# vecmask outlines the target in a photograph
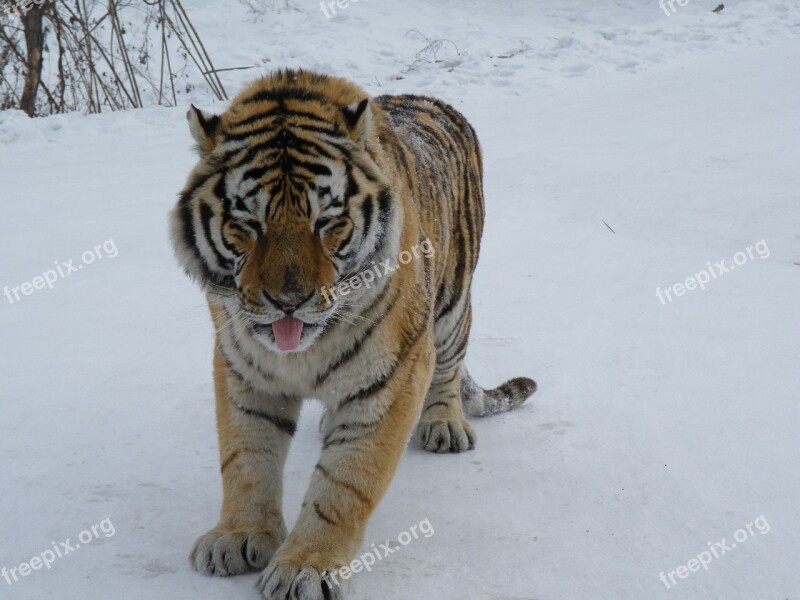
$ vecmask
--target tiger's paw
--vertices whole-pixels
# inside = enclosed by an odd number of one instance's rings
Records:
[[[282,600],[289,598],[300,600],[342,600],[346,594],[345,586],[347,582],[337,575],[337,567],[324,561],[307,556],[304,561],[284,556],[277,555],[270,563],[257,582],[256,587],[266,600]]]
[[[237,529],[231,530],[214,528],[197,539],[189,557],[190,561],[196,570],[206,575],[221,576],[236,575],[263,569],[267,564],[285,537],[285,533],[279,534],[270,531]]]
[[[417,439],[424,450],[437,453],[458,453],[474,449],[476,441],[476,435],[467,420],[463,418],[429,419],[422,418],[417,427]]]

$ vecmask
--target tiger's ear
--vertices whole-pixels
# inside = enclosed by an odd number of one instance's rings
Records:
[[[192,137],[197,142],[199,151],[202,157],[208,155],[213,149],[217,143],[216,136],[220,121],[220,117],[216,115],[203,111],[192,105],[186,115]]]
[[[373,132],[373,118],[371,106],[368,97],[364,99],[345,106],[340,107],[349,131],[351,139],[362,146],[366,144],[371,137]]]

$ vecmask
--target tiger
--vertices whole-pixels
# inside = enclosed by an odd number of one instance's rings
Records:
[[[535,381],[520,376],[488,391],[476,384],[463,364],[472,317],[470,287],[477,262],[484,221],[482,154],[475,130],[463,115],[440,99],[411,95],[371,96],[345,78],[288,68],[261,77],[242,90],[220,115],[191,107],[186,115],[199,157],[170,215],[170,236],[179,263],[205,294],[215,331],[213,373],[223,498],[218,524],[197,539],[189,555],[192,566],[203,574],[224,576],[262,570],[257,586],[264,598],[314,600],[346,597],[344,582],[328,576],[349,565],[361,543],[367,521],[389,484],[411,437],[426,451],[455,454],[475,448],[476,434],[467,419],[515,409],[537,390]],[[325,405],[321,423],[322,448],[294,528],[288,534],[282,513],[283,467],[305,399],[318,399]]]

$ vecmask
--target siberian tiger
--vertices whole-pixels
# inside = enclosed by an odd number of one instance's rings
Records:
[[[266,598],[322,599],[343,597],[339,585],[332,585],[326,575],[349,563],[358,549],[368,518],[387,488],[416,422],[416,440],[431,452],[461,452],[474,448],[476,436],[465,416],[483,416],[515,408],[537,389],[528,378],[516,378],[493,390],[478,388],[462,364],[471,323],[470,286],[478,255],[484,217],[481,153],[474,129],[459,112],[438,99],[408,95],[372,97],[346,80],[298,70],[286,70],[258,79],[237,96],[222,115],[211,115],[192,106],[187,117],[200,157],[171,214],[171,236],[179,262],[205,292],[216,331],[214,374],[223,495],[219,524],[197,540],[189,558],[196,569],[210,575],[232,575],[265,568],[257,586]],[[322,424],[322,450],[296,524],[288,536],[281,510],[283,466],[304,398],[320,398],[326,408]]]

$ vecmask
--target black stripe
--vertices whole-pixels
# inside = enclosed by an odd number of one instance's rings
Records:
[[[322,590],[323,596],[323,600],[334,600],[332,592],[330,585],[325,577],[323,577],[321,583]]]
[[[269,373],[263,371],[261,367],[255,363],[251,361],[248,355],[240,350],[237,343],[234,342],[232,346],[233,346],[233,350],[238,351],[238,357],[245,362],[248,367],[256,372],[262,378],[267,381],[274,381],[274,376]]]
[[[461,297],[464,287],[465,257],[465,243],[460,226],[455,229],[455,239],[457,246],[454,253],[456,257],[456,267],[452,282],[453,287],[451,293],[448,303],[436,316],[437,320],[454,309]],[[443,281],[442,286],[447,284]]]
[[[400,144],[397,140],[394,145],[393,143],[392,149],[395,156],[395,160],[399,162],[402,166],[404,171],[410,176],[411,174],[411,170],[410,166],[406,157],[406,150],[405,146]]]
[[[392,195],[387,188],[378,193],[378,210],[377,221],[380,227],[374,243],[375,250],[382,249],[388,232],[387,228],[392,212]]]
[[[458,365],[463,359],[466,353],[466,348],[468,339],[467,337],[463,337],[457,351],[445,362],[441,363],[441,368],[448,370]]]
[[[380,377],[367,387],[361,389],[357,392],[348,396],[338,404],[337,411],[352,403],[356,402],[374,395],[381,391],[388,383],[392,378],[402,361],[399,359],[395,359],[387,372]]]
[[[353,485],[348,482],[342,481],[335,478],[321,465],[318,463],[315,467],[325,478],[349,491],[359,499],[363,504],[371,504],[370,498]]]
[[[380,191],[378,195],[378,220],[384,227],[388,222],[392,207],[392,196],[390,190],[387,188]]]
[[[434,118],[444,116],[450,123],[450,131],[462,138],[465,146],[469,145],[473,140],[468,139],[464,132],[468,131],[472,134],[474,131],[465,117],[458,111],[448,104],[436,98],[421,96],[414,97],[419,103],[416,104],[416,110],[427,114]],[[439,110],[434,110],[426,106],[426,102],[432,104]]]
[[[221,343],[218,346],[220,353],[222,357],[225,362],[227,369],[239,379],[244,382],[248,381],[246,376],[233,366],[232,362],[223,349]]]
[[[260,448],[242,447],[233,451],[220,465],[220,471],[222,472],[239,456],[243,453],[268,454],[274,455],[275,454],[273,450],[268,448]]]
[[[225,234],[225,226],[227,225],[231,228],[243,233],[245,237],[250,238],[246,231],[240,226],[239,226],[237,222],[230,219],[226,219],[223,223],[220,236],[223,244],[228,251],[237,256],[242,253],[238,252],[234,244],[229,242]]]
[[[180,194],[181,198],[187,201],[191,201],[192,197],[197,190],[203,186],[213,177],[218,174],[215,170],[208,173],[194,176],[187,184]]]
[[[446,338],[443,341],[441,346],[437,348],[437,362],[444,362],[449,352],[456,343],[464,334],[463,328],[465,317],[469,311],[469,307],[465,304],[462,309],[461,315]]]
[[[229,270],[232,266],[232,261],[224,256],[217,247],[211,232],[211,220],[215,217],[213,209],[205,203],[201,201],[200,208],[200,218],[205,237],[214,254],[217,261],[218,265],[221,270]]]
[[[348,163],[345,167],[345,175],[346,179],[345,198],[348,199],[355,196],[359,193],[360,189],[352,173],[352,168]]]
[[[242,146],[235,149],[231,149],[227,150],[220,156],[219,161],[222,163],[227,163],[231,161],[234,157],[243,152],[247,152],[247,146]]]
[[[376,255],[382,250],[387,233],[387,225],[392,211],[391,204],[391,193],[385,189],[378,193],[378,215],[376,221],[379,226],[378,232],[374,241],[372,250],[368,255],[360,264],[364,265],[371,263]]]
[[[360,441],[364,436],[358,436],[360,437],[344,438],[339,438],[332,440],[326,441],[323,443],[322,450],[326,450],[333,446],[339,446],[348,443]]]
[[[214,185],[213,192],[217,199],[221,201],[226,209],[230,209],[230,202],[228,198],[226,183],[226,173],[221,172],[218,180]]]
[[[279,108],[275,107],[262,112],[258,112],[242,120],[229,124],[227,128],[229,130],[237,129],[241,127],[249,126],[262,120],[272,118],[281,114],[282,114]]]
[[[373,210],[373,201],[372,196],[367,196],[361,206],[362,217],[363,219],[363,230],[361,236],[362,241],[366,240],[368,237],[371,225]]]
[[[442,401],[438,401],[429,405],[424,409],[423,414],[429,410],[429,409],[434,407],[437,406],[441,406],[450,407],[449,403]]]
[[[232,401],[231,402],[235,407],[247,415],[264,419],[270,422],[281,431],[291,436],[295,435],[296,429],[296,423],[288,419],[281,417],[279,417],[241,406]]]
[[[334,155],[329,152],[327,148],[315,140],[311,140],[304,138],[295,137],[293,147],[306,153],[311,154],[315,153],[319,156],[329,159],[335,159]]]
[[[331,525],[338,525],[338,523],[334,520],[322,512],[318,502],[314,502],[314,509],[318,517],[322,520],[326,522]]]
[[[472,194],[470,194],[471,185],[470,176],[470,171],[467,165],[463,165],[463,171],[464,175],[463,180],[464,188],[463,193],[464,197],[461,204],[461,212],[462,219],[466,225],[467,233],[467,249],[469,250],[470,266],[472,270],[476,262],[477,251],[480,241],[475,236],[475,228],[473,220],[472,207],[470,200],[474,200]]]
[[[260,222],[254,219],[248,219],[244,221],[244,224],[250,227],[259,235],[263,235],[263,230],[262,226]]]
[[[266,101],[276,101],[282,104],[284,100],[314,100],[329,103],[328,99],[322,94],[295,87],[280,87],[269,90],[260,90],[251,96],[239,101],[243,105]]]
[[[342,445],[346,443],[356,442],[368,437],[374,433],[374,429],[381,423],[388,413],[387,411],[378,420],[371,423],[361,423],[357,422],[348,424],[344,424],[339,426],[327,434],[323,441],[323,450],[333,446]],[[360,433],[347,436],[344,432],[358,430]],[[333,436],[337,431],[341,432],[339,436]]]
[[[473,251],[471,269],[473,272],[478,262],[482,232],[483,217],[482,214],[483,208],[482,185],[474,169],[470,169],[469,174],[470,189],[471,193],[469,197],[472,201],[467,214],[468,224],[471,228],[474,239],[472,247]]]
[[[246,151],[244,155],[231,164],[231,168],[237,168],[251,162],[261,153],[273,151],[276,156],[273,163],[269,165],[271,169],[275,167],[274,163],[279,161],[281,157],[283,148],[282,148],[280,132],[276,132],[276,134],[270,138],[257,144],[244,148]],[[223,160],[229,162],[238,153],[242,151],[242,149],[234,151],[229,151],[223,155]]]
[[[372,434],[374,430],[382,421],[383,417],[377,421],[366,423],[360,423],[358,422],[339,425],[327,434],[323,441],[323,450],[331,445],[336,445],[364,438]],[[344,435],[336,436],[336,433],[344,434],[346,432],[355,430],[360,431],[359,435],[348,436]]]
[[[430,151],[429,156],[441,159],[444,167],[444,163],[448,157],[453,158],[458,164],[464,161],[464,153],[462,149],[453,144],[448,143],[449,137],[446,132],[440,129],[438,130],[418,120],[414,120],[409,123],[409,127],[417,138],[424,141]],[[440,179],[439,184],[450,184],[450,181],[446,179]]]
[[[338,246],[335,252],[335,256],[341,260],[345,260],[350,257],[353,253],[352,251],[346,254],[342,254],[342,250],[347,247],[352,239],[355,228],[353,225],[345,238]]]
[[[330,122],[328,119],[315,113],[295,108],[290,109],[285,107],[287,118],[292,117],[299,117],[314,121],[333,127],[335,124]],[[290,123],[291,126],[295,126],[295,123]]]
[[[453,381],[458,373],[458,371],[452,371],[452,373],[450,377],[446,380],[445,381],[437,382],[437,385],[445,386]],[[447,371],[440,371],[438,367],[438,365],[435,370],[435,374],[439,374],[449,372]]]
[[[225,134],[223,140],[224,142],[241,141],[262,136],[263,135],[275,132],[278,127],[280,127],[280,123],[273,121],[260,127],[238,132],[230,132]]]
[[[267,167],[251,167],[242,174],[242,180],[258,180],[262,178],[269,170]],[[258,189],[257,187],[253,189]]]
[[[240,233],[245,237],[243,238],[251,239],[251,235],[250,226],[246,227],[243,226],[241,221],[238,221],[232,218],[228,218],[225,222],[223,226],[223,231],[226,225],[230,229],[235,230]],[[234,247],[226,242],[226,246],[233,252],[238,254],[236,251],[235,247]],[[226,241],[223,236],[223,241]]]
[[[235,284],[231,277],[221,275],[211,270],[196,242],[196,233],[194,225],[194,217],[190,198],[181,199],[182,204],[180,210],[181,221],[183,228],[183,239],[188,249],[192,251],[197,261],[199,267],[201,279],[212,283],[220,287],[233,288]],[[187,274],[195,275],[187,270]]]
[[[321,230],[331,222],[332,217],[322,217],[317,220],[314,225],[314,231],[315,235],[319,236]]]
[[[296,168],[304,169],[317,176],[331,176],[332,174],[330,170],[326,165],[304,161],[294,157],[290,164]],[[301,158],[308,158],[310,157],[304,156]],[[291,155],[291,152],[286,154]]]

